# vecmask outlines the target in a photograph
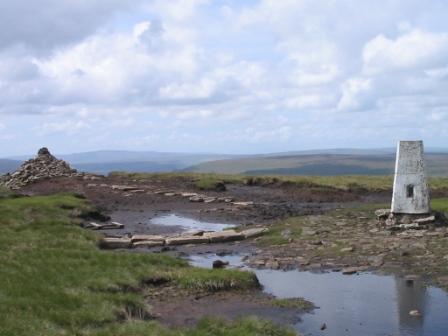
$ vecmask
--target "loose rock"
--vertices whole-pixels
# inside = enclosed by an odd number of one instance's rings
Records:
[[[212,266],[213,264],[213,269],[226,268],[224,267],[229,265],[229,262],[227,261],[218,260],[214,260]]]

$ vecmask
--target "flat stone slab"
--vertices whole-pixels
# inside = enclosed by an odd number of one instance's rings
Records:
[[[260,236],[269,231],[268,230],[267,228],[252,228],[250,229],[244,230],[240,232],[244,237],[246,239]]]
[[[165,237],[158,235],[152,235],[140,234],[136,234],[131,237],[132,244],[133,243],[141,241],[147,241],[160,242],[163,244],[165,240]]]
[[[165,244],[165,240],[160,241],[154,240],[144,240],[140,241],[137,241],[132,243],[132,247],[136,248],[139,247],[144,247],[149,248],[153,247],[162,246]]]
[[[190,231],[187,231],[181,234],[183,236],[204,236],[202,235],[206,232],[203,230],[194,230]]]
[[[198,194],[196,193],[186,192],[182,192],[181,195],[183,197],[189,197],[198,196]]]
[[[106,223],[102,224],[93,222],[89,222],[85,227],[93,230],[112,229],[123,229],[125,225],[117,222]]]
[[[202,196],[196,195],[197,196],[193,196],[189,198],[189,201],[192,202],[204,202],[204,198]]]
[[[210,241],[211,240],[207,237],[201,236],[179,236],[181,237],[177,237],[167,238],[165,241],[166,245],[179,245],[194,244],[198,244],[209,243]]]
[[[435,221],[435,216],[433,215],[431,216],[430,216],[423,218],[415,219],[414,222],[420,224],[427,224],[431,223]]]
[[[342,274],[346,275],[350,275],[355,274],[359,271],[357,267],[346,267],[348,268],[343,268],[342,270]]]
[[[216,232],[207,232],[202,236],[209,238],[211,243],[221,242],[236,241],[245,239],[245,236],[241,233],[237,232],[233,230],[224,230],[226,231]]]
[[[131,239],[129,238],[103,238],[100,242],[101,247],[104,248],[113,249],[126,248],[130,248],[132,244]]]
[[[248,202],[232,202],[232,204],[236,206],[245,207],[249,206],[254,205],[254,202],[250,201],[246,201]]]
[[[139,190],[139,187],[134,186],[120,185],[113,185],[110,187],[114,190],[125,191]]]

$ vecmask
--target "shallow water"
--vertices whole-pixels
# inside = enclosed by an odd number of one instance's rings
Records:
[[[174,214],[168,214],[152,218],[150,221],[151,224],[171,226],[179,226],[186,230],[196,230],[217,231],[221,231],[228,228],[235,226],[231,224],[213,223],[201,221],[185,217]]]
[[[265,291],[280,298],[302,297],[314,303],[318,307],[313,313],[302,315],[302,321],[294,326],[302,335],[363,336],[377,335],[424,336],[448,336],[448,293],[436,287],[427,287],[420,281],[415,281],[411,286],[401,277],[390,275],[381,275],[369,273],[363,273],[359,275],[344,275],[335,272],[319,273],[295,271],[265,270],[250,269],[255,272]],[[210,268],[214,259],[229,261],[230,265],[236,267],[242,267],[241,256],[235,255],[220,257],[213,254],[192,256],[190,260],[192,265]],[[410,310],[420,310],[422,317],[414,317],[409,315]],[[324,322],[328,326],[323,332],[319,329]]]

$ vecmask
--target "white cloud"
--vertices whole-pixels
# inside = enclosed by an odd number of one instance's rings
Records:
[[[192,18],[195,14],[198,7],[202,5],[207,4],[210,0],[173,0],[169,1],[163,0],[156,0],[155,2],[149,5],[152,11],[156,12],[168,19],[176,21],[184,21]]]
[[[342,86],[342,95],[338,105],[338,110],[356,109],[362,107],[362,99],[371,88],[371,80],[364,78],[351,78],[344,82]]]
[[[91,34],[118,13],[137,7],[143,1],[115,0],[98,0],[94,1],[86,0],[67,1],[49,0],[30,1],[26,0],[17,0],[13,1],[0,1],[0,48],[15,45],[23,45],[33,48],[37,48],[44,52],[50,48],[75,42]]]
[[[252,149],[262,142],[265,150],[306,146],[315,147],[334,138],[334,145],[343,146],[346,138],[357,137],[362,144],[362,134],[379,135],[378,126],[386,127],[394,137],[401,133],[402,119],[414,130],[421,115],[427,116],[427,129],[434,129],[445,124],[448,102],[448,24],[444,15],[448,10],[448,3],[411,0],[373,2],[293,0],[261,0],[253,2],[186,0],[117,1],[111,0],[66,2],[46,0],[31,3],[20,1],[0,4],[0,47],[0,113],[18,121],[28,117],[43,125],[40,136],[61,139],[76,134],[81,136],[90,147],[96,140],[111,143],[116,147],[139,143],[143,147],[156,143],[168,149],[177,150],[175,146],[206,145],[212,150],[221,145],[224,151]],[[9,27],[5,27],[5,12],[18,19]],[[34,12],[35,22],[25,11],[25,7]],[[148,141],[135,141],[139,137]]]
[[[367,43],[364,48],[363,52],[364,72],[367,74],[375,74],[384,71],[389,71],[409,69],[417,69],[430,66],[436,66],[441,62],[446,62],[448,55],[448,33],[430,33],[415,29],[393,40],[380,35]]]
[[[60,122],[49,122],[39,126],[35,128],[35,129],[39,135],[49,135],[53,134],[62,133],[73,135],[77,133],[83,129],[89,128],[89,125],[83,121],[77,120],[79,121],[73,120],[67,120]]]

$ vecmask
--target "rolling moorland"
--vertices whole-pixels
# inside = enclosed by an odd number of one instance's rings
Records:
[[[73,172],[69,166],[54,157],[44,148],[15,174],[4,179],[14,190],[0,189],[0,262],[0,314],[5,319],[0,325],[0,335],[118,335],[216,336],[259,335],[274,336],[303,334],[301,320],[310,324],[315,336],[328,327],[328,334],[350,329],[349,336],[358,335],[357,329],[363,323],[377,329],[379,323],[371,324],[373,314],[350,316],[351,305],[343,300],[333,299],[343,306],[336,308],[309,297],[315,293],[277,295],[264,290],[270,286],[261,276],[267,272],[280,276],[319,274],[335,274],[340,284],[382,273],[411,289],[406,295],[414,305],[399,310],[408,317],[411,310],[432,318],[424,304],[414,303],[414,289],[420,286],[438,289],[441,301],[448,286],[447,247],[448,177],[430,176],[429,182],[435,218],[417,230],[402,229],[400,225],[391,227],[381,221],[375,211],[389,206],[393,176],[270,176],[181,172],[165,173],[143,173],[115,172],[106,176]],[[238,239],[214,241],[202,230],[188,231],[179,220],[205,225],[206,231],[215,223],[226,227],[213,234]],[[211,258],[209,267],[193,264],[194,258]],[[438,319],[434,325],[437,331],[447,330],[446,319]],[[261,229],[262,234],[239,240],[246,231]],[[322,288],[335,288],[326,295],[338,295],[337,285],[333,280]],[[345,320],[339,320],[335,310],[348,312]],[[141,235],[148,239],[163,239],[163,242],[137,241]],[[421,327],[411,315],[414,330]],[[392,295],[388,307],[398,305]],[[384,288],[377,287],[375,294],[383,294]],[[235,257],[241,264],[228,264]],[[113,223],[123,224],[118,229]]]
[[[337,176],[342,175],[388,175],[393,174],[395,155],[395,150],[391,148],[362,150],[352,149],[342,149],[307,151],[256,155],[197,154],[187,153],[140,152],[124,151],[101,151],[63,155],[57,155],[80,171],[102,174],[107,174],[114,171],[141,172],[155,173],[160,172],[184,172],[234,174],[267,175]],[[426,155],[427,172],[431,176],[448,176],[448,151],[443,149],[429,148]],[[30,155],[25,157],[10,157],[0,160],[0,174],[14,171]]]

